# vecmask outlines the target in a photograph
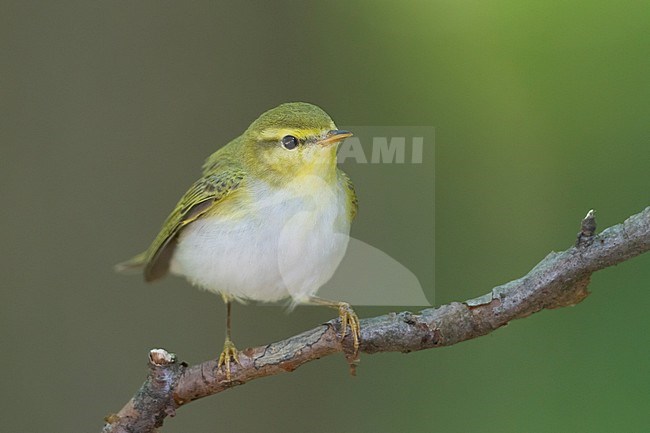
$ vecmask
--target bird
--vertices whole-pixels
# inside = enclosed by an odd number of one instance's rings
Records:
[[[238,351],[231,338],[231,306],[233,302],[275,302],[288,299],[290,308],[302,304],[323,305],[337,309],[341,324],[340,339],[344,339],[349,328],[356,356],[360,340],[359,318],[348,303],[319,298],[317,292],[333,275],[345,255],[351,226],[358,209],[358,201],[352,181],[337,165],[337,149],[342,141],[354,134],[337,128],[330,116],[318,106],[303,101],[282,104],[263,113],[240,135],[205,159],[200,178],[192,184],[173,209],[148,248],[128,261],[115,265],[118,272],[142,271],[146,282],[156,281],[169,274],[185,277],[192,285],[221,296],[226,306],[226,334],[223,348],[216,367],[225,369],[226,378],[230,380],[232,366],[240,364]]]

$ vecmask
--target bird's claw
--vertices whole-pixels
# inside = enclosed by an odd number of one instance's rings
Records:
[[[346,337],[348,325],[353,339],[354,354],[356,355],[358,351],[360,339],[360,328],[359,319],[357,315],[349,304],[344,302],[338,304],[339,317],[341,322],[341,341]]]
[[[224,343],[223,350],[219,357],[217,368],[222,368],[220,367],[225,366],[225,372],[227,380],[230,381],[231,379],[231,370],[230,372],[231,360],[232,360],[237,364],[241,365],[239,361],[238,354],[237,350],[233,342],[228,338]]]

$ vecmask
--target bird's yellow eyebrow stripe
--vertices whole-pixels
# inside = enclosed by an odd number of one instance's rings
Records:
[[[280,128],[269,128],[262,131],[258,136],[259,141],[266,141],[279,140],[283,137],[287,135],[292,135],[301,140],[303,140],[311,136],[319,136],[326,132],[325,130],[317,129],[302,129]]]

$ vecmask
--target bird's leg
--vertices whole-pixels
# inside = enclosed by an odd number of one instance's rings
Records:
[[[349,304],[344,302],[331,301],[314,296],[310,296],[308,300],[309,303],[315,305],[321,305],[337,309],[339,313],[339,317],[341,322],[341,341],[346,337],[348,325],[353,338],[354,356],[358,353],[360,338],[360,328],[359,319],[357,315]]]
[[[230,368],[231,360],[238,364],[240,364],[236,347],[235,346],[231,339],[231,307],[232,303],[230,299],[223,295],[223,298],[227,308],[226,329],[226,336],[222,353],[220,354],[218,362],[218,369],[225,364],[226,379],[231,380],[231,373]]]

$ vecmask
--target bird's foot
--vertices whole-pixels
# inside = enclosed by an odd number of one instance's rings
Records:
[[[346,337],[348,325],[353,339],[354,355],[358,353],[360,338],[360,326],[359,319],[357,315],[349,304],[345,302],[339,302],[338,305],[339,316],[341,323],[341,341]]]
[[[223,350],[219,357],[217,368],[222,368],[220,367],[225,366],[225,372],[227,380],[230,381],[231,379],[231,361],[234,361],[234,363],[241,365],[239,361],[238,354],[237,350],[234,344],[230,339],[225,339]]]

